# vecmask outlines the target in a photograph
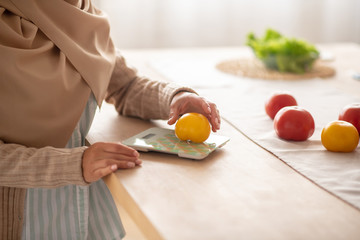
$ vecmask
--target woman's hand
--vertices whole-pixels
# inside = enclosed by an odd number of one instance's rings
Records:
[[[171,125],[175,123],[180,116],[186,113],[193,112],[200,113],[207,117],[212,127],[212,131],[215,132],[220,129],[220,117],[219,112],[215,104],[202,97],[199,96],[193,93],[187,92],[181,92],[176,94],[173,99],[170,106],[170,113],[168,123]]]
[[[141,160],[139,158],[139,154],[136,150],[122,144],[118,143],[107,143],[99,142],[92,145],[85,150],[82,158],[82,162],[83,176],[86,182],[90,183],[96,181],[105,176],[115,171],[119,168],[132,168],[136,166],[141,164]]]

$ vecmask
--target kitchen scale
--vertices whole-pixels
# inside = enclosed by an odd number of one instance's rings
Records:
[[[178,139],[175,134],[174,130],[156,127],[145,130],[138,134],[123,141],[122,143],[135,149],[141,151],[145,152],[152,151],[162,152],[172,154],[176,154],[180,157],[193,159],[196,160],[200,160],[204,158],[217,149],[225,145],[230,139],[227,137],[218,135],[210,134],[209,138],[205,142],[201,143],[194,143],[190,141],[183,141]]]

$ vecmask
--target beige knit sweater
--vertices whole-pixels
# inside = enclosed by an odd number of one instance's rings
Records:
[[[0,239],[20,239],[22,231],[24,208],[24,203],[26,195],[26,189],[34,187],[52,188],[69,184],[87,185],[83,178],[81,163],[82,159],[82,155],[86,147],[82,147],[70,149],[49,147],[39,148],[31,148],[16,144],[6,143],[0,140]],[[146,119],[166,119],[168,116],[170,103],[174,95],[180,91],[194,91],[188,88],[181,88],[175,85],[162,82],[151,81],[148,79],[137,76],[136,71],[126,65],[124,58],[118,52],[115,68],[107,92],[106,101],[114,104],[117,111],[122,115],[140,117]]]

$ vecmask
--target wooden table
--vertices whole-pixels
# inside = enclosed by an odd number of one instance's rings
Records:
[[[142,166],[129,170],[120,170],[105,179],[116,201],[126,212],[141,231],[144,238],[149,239],[298,239],[360,239],[360,211],[319,187],[295,171],[272,154],[260,147],[223,119],[221,130],[217,133],[232,138],[225,146],[201,161],[193,161],[166,154],[151,152],[141,154]],[[87,139],[91,143],[102,141],[121,141],[135,134],[154,126],[168,127],[164,121],[147,121],[119,116],[111,105],[105,104],[97,115]],[[130,50],[122,52],[128,61],[138,69],[140,73],[155,79],[164,79],[148,65],[148,60],[172,56],[181,59],[193,56],[210,56],[219,55],[231,58],[239,51],[244,51],[244,48],[221,48],[217,49]],[[360,87],[354,90],[354,84],[347,84],[347,80],[340,83],[336,81],[330,83],[358,95]],[[336,50],[346,45],[324,46]]]

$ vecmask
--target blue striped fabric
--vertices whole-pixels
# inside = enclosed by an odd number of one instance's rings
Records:
[[[104,181],[100,180],[88,186],[83,186],[69,185],[53,189],[35,188],[28,189],[25,204],[25,218],[23,230],[22,239],[32,239],[36,240],[45,239],[75,239],[79,240],[92,239],[122,239],[125,234],[116,206],[110,193]],[[85,145],[85,137],[89,129],[97,107],[95,98],[92,94],[66,148],[71,148]]]

